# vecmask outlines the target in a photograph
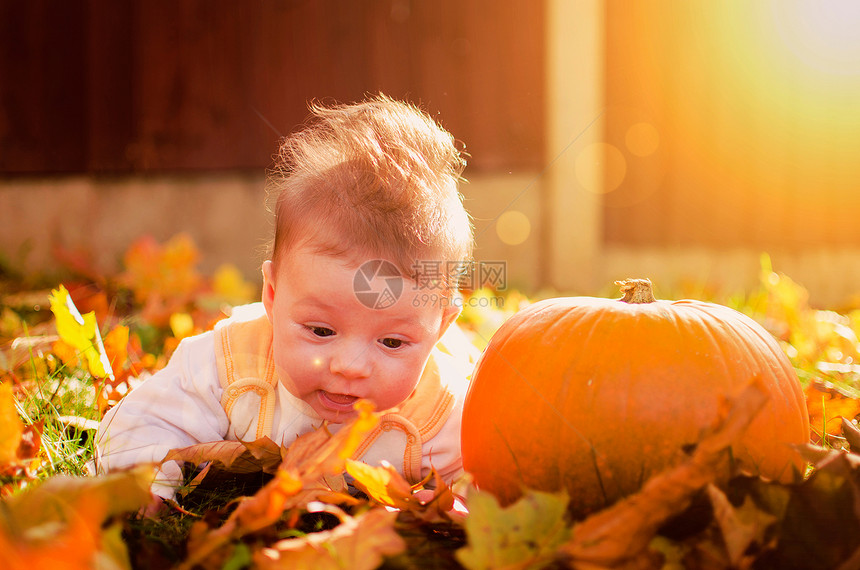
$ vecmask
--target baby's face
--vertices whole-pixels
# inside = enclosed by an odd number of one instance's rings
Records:
[[[319,254],[308,248],[300,248],[281,259],[277,268],[269,260],[263,264],[264,280],[263,301],[273,328],[273,353],[280,380],[291,394],[307,403],[322,419],[342,423],[355,415],[353,405],[359,399],[368,399],[380,411],[396,406],[408,397],[417,384],[432,348],[456,315],[456,311],[442,309],[438,303],[427,303],[428,292],[420,290],[414,281],[398,277],[401,291],[395,302],[385,308],[374,308],[366,297],[361,300],[356,296],[354,281],[359,266],[348,260]],[[390,283],[378,278],[370,283],[372,291],[378,291]],[[386,306],[390,300],[376,306]]]

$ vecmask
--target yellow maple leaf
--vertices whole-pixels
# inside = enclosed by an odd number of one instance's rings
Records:
[[[81,315],[64,286],[60,285],[59,289],[53,290],[49,298],[51,309],[55,317],[57,332],[63,341],[77,350],[79,355],[87,362],[90,373],[94,376],[101,377],[113,377],[113,373],[98,330],[95,313],[91,312]]]
[[[165,293],[178,295],[191,294],[199,285],[201,276],[195,271],[195,266],[199,258],[199,252],[193,240],[188,234],[181,233],[172,237],[164,244],[161,254],[161,275]]]
[[[195,331],[194,322],[192,317],[189,313],[182,312],[170,314],[169,321],[169,326],[175,339],[180,340],[192,335]]]
[[[379,504],[406,512],[411,520],[428,522],[448,521],[461,519],[461,512],[455,511],[455,497],[452,490],[434,468],[424,480],[411,485],[391,464],[384,462],[379,466],[374,466],[348,458],[345,465],[347,473],[353,478],[352,484]],[[434,481],[433,486],[428,488],[429,481]]]
[[[346,471],[353,477],[355,485],[375,500],[383,505],[400,509],[409,509],[416,506],[420,506],[420,502],[412,497],[412,487],[392,465],[386,463],[381,466],[372,466],[357,460],[346,459]]]
[[[374,429],[379,423],[379,415],[374,413],[375,407],[369,400],[359,400],[354,404],[354,408],[359,414],[352,422],[346,436],[340,446],[338,458],[345,460],[352,456],[364,440],[368,433]]]
[[[224,301],[232,305],[238,305],[248,303],[256,299],[257,295],[257,289],[255,285],[245,280],[238,268],[231,264],[222,264],[215,272],[212,279],[212,288],[215,295]]]
[[[17,451],[19,447],[22,435],[24,430],[24,426],[17,413],[11,385],[6,382],[0,385],[0,466],[6,465],[13,462],[17,459]]]

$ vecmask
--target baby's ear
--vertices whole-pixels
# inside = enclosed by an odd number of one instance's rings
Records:
[[[271,323],[273,315],[272,310],[274,302],[274,266],[272,260],[265,260],[262,265],[263,286],[262,289],[262,302],[265,308],[268,317]]]
[[[439,334],[439,338],[441,338],[458,317],[462,309],[462,305],[459,303],[453,303],[443,308],[442,319]]]

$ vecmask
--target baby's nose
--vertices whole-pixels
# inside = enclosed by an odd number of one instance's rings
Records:
[[[349,350],[338,350],[332,357],[330,363],[330,369],[333,374],[337,374],[349,378],[363,378],[369,376],[371,368],[370,355],[371,346],[359,346]]]

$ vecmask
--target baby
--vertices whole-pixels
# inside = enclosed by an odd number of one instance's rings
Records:
[[[450,134],[413,106],[380,96],[354,105],[312,106],[313,121],[283,142],[267,183],[275,202],[275,238],[270,260],[264,261],[262,303],[241,308],[211,331],[182,341],[166,367],[141,384],[105,415],[97,436],[99,471],[109,471],[140,463],[161,461],[170,449],[219,440],[251,441],[266,436],[285,446],[325,422],[337,424],[355,417],[354,403],[363,398],[384,414],[379,425],[360,446],[357,458],[374,465],[388,460],[412,483],[420,480],[434,468],[449,483],[462,472],[459,438],[462,402],[474,352],[453,323],[459,311],[456,295],[457,275],[441,269],[457,267],[471,256],[472,230],[457,188],[465,163]],[[166,461],[153,484],[154,502],[173,497],[182,480],[181,465]]]

